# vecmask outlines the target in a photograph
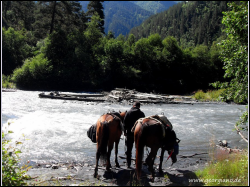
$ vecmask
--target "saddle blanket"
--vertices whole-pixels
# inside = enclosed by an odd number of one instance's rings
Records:
[[[166,128],[170,128],[172,131],[173,127],[172,124],[170,122],[167,118],[166,116],[162,115],[153,115],[155,116],[150,116],[143,118],[138,119],[135,123],[132,129],[131,128],[131,132],[134,132],[135,128],[138,123],[143,123],[141,122],[145,119],[151,119],[155,121],[154,125],[155,124],[160,124],[162,128],[163,136],[164,138],[165,136],[165,130]]]

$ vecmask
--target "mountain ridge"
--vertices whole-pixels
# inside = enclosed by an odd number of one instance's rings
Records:
[[[177,3],[176,1],[104,1],[103,5],[104,9],[104,16],[105,14],[104,23],[105,33],[108,34],[109,30],[113,32],[115,37],[119,36],[120,34],[124,35],[124,36],[129,34],[130,30],[134,27],[138,26],[149,17],[155,14],[155,12],[157,13],[166,10],[173,5]],[[79,1],[82,6],[82,8],[86,13],[87,11],[87,6],[89,2],[90,1]],[[147,7],[148,11],[144,8]],[[155,6],[155,9],[151,8]]]

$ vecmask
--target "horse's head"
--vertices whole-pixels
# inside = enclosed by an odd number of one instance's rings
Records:
[[[177,162],[176,152],[175,154],[174,149],[170,150],[168,150],[169,157],[171,157],[172,161],[172,165],[176,162]]]
[[[168,129],[166,131],[166,135],[165,139],[164,144],[165,149],[168,151],[169,157],[171,157],[172,161],[172,164],[176,162],[177,160],[176,154],[177,155],[179,151],[179,147],[178,143],[181,141],[176,137],[176,132],[175,134],[174,130]]]

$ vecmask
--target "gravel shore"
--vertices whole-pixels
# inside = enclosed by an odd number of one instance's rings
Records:
[[[98,171],[98,178],[93,177],[95,165],[90,165],[86,163],[36,163],[27,173],[32,179],[27,181],[29,185],[48,185],[53,186],[57,185],[82,186],[94,186],[98,185],[105,186],[128,186],[135,185],[136,181],[134,177],[135,171],[135,162],[130,170],[126,166],[126,161],[123,159],[119,159],[120,169],[113,166],[110,172],[105,171],[105,167],[101,165]],[[193,182],[189,179],[198,179],[194,172],[204,167],[208,161],[208,153],[202,153],[193,156],[191,155],[178,155],[177,157],[178,161],[172,167],[170,159],[167,167],[163,169],[164,173],[160,174],[158,171],[158,164],[160,163],[155,162],[155,168],[156,176],[154,182],[151,181],[151,174],[148,170],[146,166],[142,165],[142,174],[140,184],[142,186],[170,186],[174,185],[183,186],[189,186],[187,185],[198,186],[203,184],[197,182]],[[163,161],[166,162],[166,157]]]

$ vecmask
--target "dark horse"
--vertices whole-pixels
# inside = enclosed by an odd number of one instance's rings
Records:
[[[114,112],[112,113],[108,113],[101,116],[98,120],[96,124],[96,137],[97,145],[96,160],[96,164],[94,176],[96,178],[98,174],[98,164],[100,157],[105,159],[106,157],[106,170],[109,171],[111,167],[110,160],[111,151],[112,151],[115,142],[115,159],[116,167],[120,167],[117,158],[118,150],[118,146],[122,132],[122,123],[125,116],[126,112]]]
[[[170,156],[172,160],[172,164],[176,162],[177,161],[176,154],[178,154],[178,150],[174,151],[174,146],[178,146],[178,143],[175,132],[169,127],[165,126],[158,120],[148,117],[150,118],[145,118],[139,119],[134,131],[134,135],[136,151],[136,166],[137,180],[140,181],[142,163],[144,148],[146,146],[151,148],[151,150],[148,156],[145,161],[147,165],[149,170],[152,174],[152,181],[154,181],[154,179],[155,175],[153,166],[155,158],[159,148],[161,148],[161,154],[160,159],[159,172],[162,173],[162,166],[163,158],[165,150],[167,150],[169,155]]]

